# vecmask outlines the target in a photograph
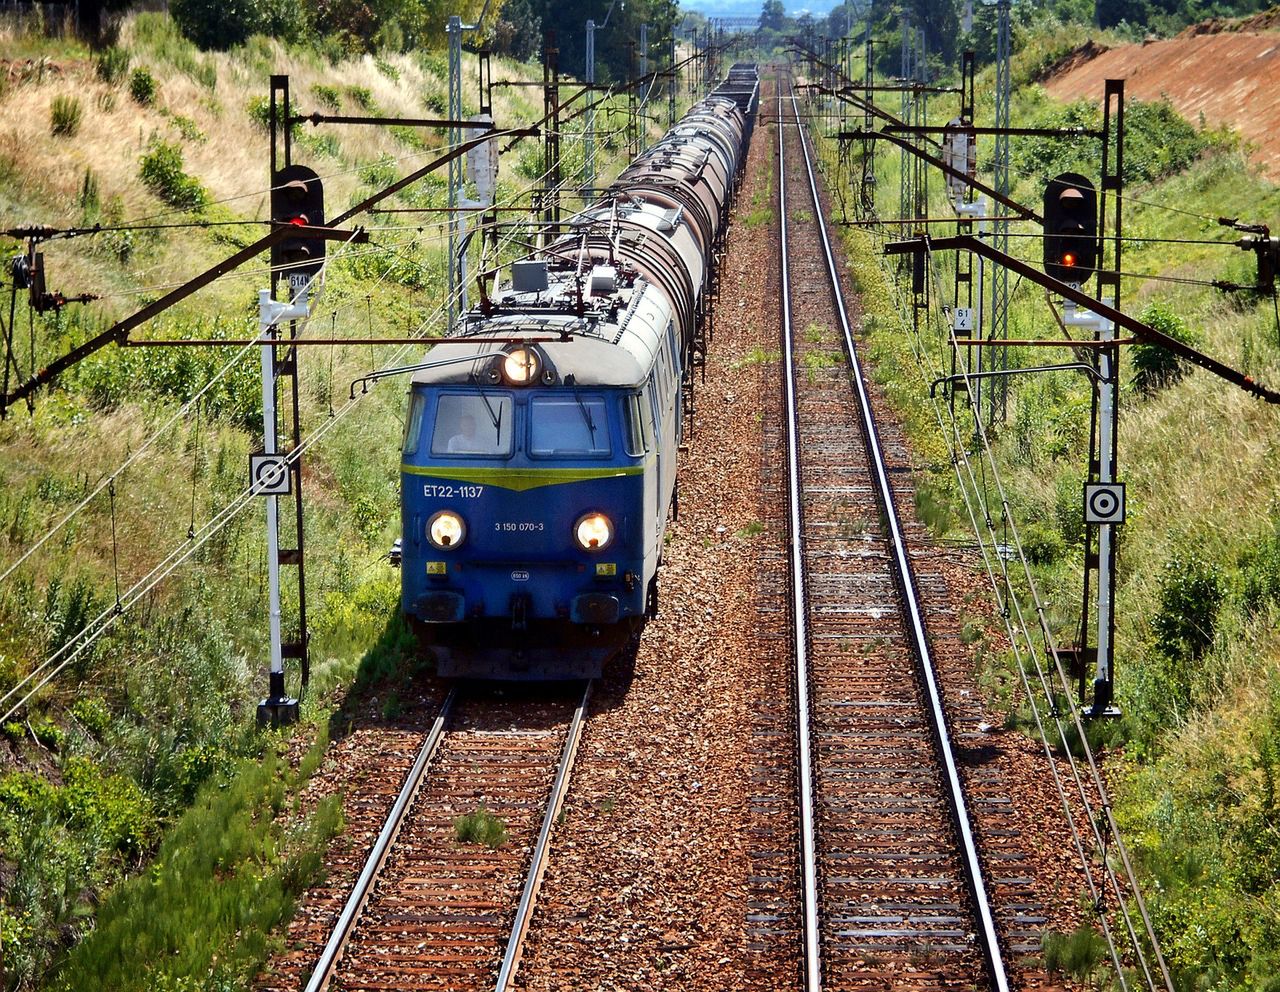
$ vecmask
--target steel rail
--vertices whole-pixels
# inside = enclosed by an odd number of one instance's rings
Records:
[[[905,607],[905,614],[929,701],[933,728],[948,786],[948,798],[959,838],[979,931],[977,935],[996,991],[1008,992],[1009,984],[958,768],[950,741],[942,698],[923,621],[923,613],[915,589],[915,577],[880,446],[879,435],[854,340],[821,205],[804,129],[799,126],[798,107],[793,89],[791,97],[806,168],[816,224],[822,242],[833,300],[841,325],[863,423],[868,454],[878,496],[889,529],[892,556]]]
[[[810,716],[808,641],[804,574],[799,454],[798,406],[796,393],[788,253],[783,107],[780,83],[777,92],[778,107],[779,207],[781,242],[781,283],[784,377],[787,433],[791,592],[795,616],[794,631],[797,718],[798,776],[800,791],[800,831],[803,891],[804,989],[808,992],[818,992],[822,987],[818,909],[818,894]]]
[[[581,738],[593,683],[588,681],[570,724],[565,746],[553,785],[550,799],[534,849],[531,863],[495,986],[495,992],[507,992],[518,968],[528,927],[531,920],[537,895],[549,856],[551,833],[559,814],[568,789],[569,777]]]
[[[458,692],[453,689],[446,698],[376,840],[364,867],[351,892],[305,988],[305,992],[323,992],[328,986],[342,951],[357,922],[389,851],[394,843],[423,779],[430,760],[438,748],[444,728]]]

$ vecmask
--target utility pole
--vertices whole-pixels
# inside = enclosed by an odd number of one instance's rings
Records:
[[[547,31],[544,37],[544,115],[547,121],[544,146],[544,192],[543,211],[544,229],[548,237],[553,236],[551,232],[558,229],[560,214],[561,175],[558,53],[554,31]]]
[[[460,209],[465,180],[465,160],[459,155],[448,162],[448,183],[449,233],[446,283],[448,296],[447,333],[452,334],[459,316],[465,309],[465,284],[458,277],[458,255],[465,238],[465,223]],[[462,113],[462,35],[464,31],[477,31],[491,1],[486,1],[475,23],[465,25],[459,16],[450,16],[446,24],[448,59],[448,113],[451,123],[448,129],[449,147],[456,148],[464,139],[464,128],[461,123]],[[481,88],[486,86],[487,56],[482,56]]]
[[[588,105],[585,113],[584,132],[584,185],[587,190],[594,190],[595,182],[594,134],[595,119],[594,100],[594,90],[588,94]],[[587,19],[586,24],[585,51],[585,82],[592,88],[595,82],[595,35],[596,25],[594,19]]]
[[[612,0],[603,21],[597,26],[593,19],[586,20],[585,51],[585,81],[590,89],[587,106],[584,116],[584,185],[587,190],[593,190],[595,183],[595,151],[594,147],[595,129],[594,85],[595,81],[595,35],[597,28],[604,30],[607,26],[618,0]]]
[[[874,168],[874,142],[872,138],[864,137],[862,144],[863,153],[860,201],[864,218],[873,217],[875,210],[875,190],[876,180]],[[868,17],[865,40],[864,96],[863,134],[870,136],[875,121],[872,113],[874,78],[874,44],[871,21]]]
[[[269,695],[259,703],[257,717],[259,724],[275,726],[297,722],[299,699],[288,696],[285,683],[280,594],[281,551],[279,543],[278,497],[290,491],[290,470],[278,452],[276,398],[277,359],[275,342],[279,321],[304,319],[308,316],[306,288],[300,291],[300,302],[283,303],[273,300],[271,290],[261,290],[259,296],[259,328],[262,336],[270,341],[261,347],[261,367],[263,410],[263,449],[260,462],[251,461],[251,481],[266,498],[269,642]],[[305,654],[305,633],[300,644]],[[300,551],[297,563],[301,569]]]
[[[961,106],[959,116],[951,123],[955,126],[944,143],[944,156],[952,166],[961,169],[972,177],[976,174],[976,135],[973,131],[975,112],[975,52],[966,50],[962,56]],[[979,260],[976,298],[973,258],[971,253],[957,251],[952,333],[957,339],[981,337],[982,280],[982,264]],[[945,179],[952,196],[952,204],[957,213],[957,237],[972,234],[974,214],[980,217],[986,212],[986,197],[975,198],[973,186],[957,177],[949,175]],[[958,371],[958,348],[951,348],[951,371],[954,377]],[[956,389],[949,392],[949,401],[954,412]],[[983,349],[979,348],[976,355],[980,361]]]
[[[668,129],[674,126],[676,118],[677,63],[678,59],[677,42],[675,30],[671,33],[669,56],[669,77],[667,90],[668,102],[668,119],[667,123]]]
[[[995,121],[994,187],[999,194],[1008,198],[1011,189],[1009,140],[1011,87],[1010,0],[999,0],[996,4],[997,20],[997,37]],[[991,316],[989,336],[991,340],[1005,341],[1008,337],[1008,309],[1009,303],[1008,270],[996,264],[991,271]],[[988,393],[990,423],[1004,422],[1007,414],[1007,378],[997,375]],[[992,246],[1003,253],[1008,254],[1008,222],[996,219],[993,229]],[[1008,369],[1008,349],[1001,347],[993,349],[992,366],[996,371]]]
[[[448,252],[446,260],[447,276],[447,334],[451,336],[461,312],[457,268],[457,256],[462,237],[461,216],[458,209],[464,179],[463,162],[456,156],[448,164]],[[449,147],[455,147],[462,142],[462,129],[458,124],[462,115],[462,36],[463,26],[460,16],[450,16],[446,25],[448,56],[448,114],[451,124],[448,130]]]
[[[648,24],[643,22],[640,26],[639,41],[639,76],[642,81],[639,91],[640,103],[642,108],[646,105],[651,89],[651,83],[645,79],[649,72],[648,45]]]
[[[900,62],[900,77],[903,88],[901,96],[900,119],[907,123],[911,120],[911,101],[910,84],[911,80],[910,41],[912,34],[907,16],[904,14],[900,16],[901,45]],[[914,164],[909,160],[908,151],[904,147],[900,152],[900,191],[898,217],[905,218],[909,216],[909,211],[913,209],[913,196],[910,186],[914,173]]]
[[[638,117],[639,111],[637,93],[637,48],[635,40],[629,40],[627,44],[628,58],[628,85],[627,89],[628,97],[627,142],[629,157],[634,159],[638,153],[639,138]]]

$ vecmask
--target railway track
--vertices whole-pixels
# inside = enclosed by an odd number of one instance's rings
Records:
[[[314,957],[305,989],[380,990],[439,989],[469,990],[510,988],[549,851],[550,834],[566,792],[591,693],[590,682],[575,696],[555,688],[539,690],[538,698],[513,701],[494,691],[458,688],[449,695],[427,735],[318,958]],[[501,842],[478,843],[458,839],[457,821],[480,812],[500,823],[506,834]]]
[[[795,97],[777,94],[786,413],[788,439],[792,601],[794,605],[805,989],[876,989],[1009,988],[1005,966],[927,639],[904,533],[853,341]]]

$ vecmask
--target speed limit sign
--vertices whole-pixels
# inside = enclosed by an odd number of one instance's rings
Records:
[[[1084,488],[1084,520],[1086,524],[1122,524],[1125,518],[1125,492],[1123,483],[1085,483]]]

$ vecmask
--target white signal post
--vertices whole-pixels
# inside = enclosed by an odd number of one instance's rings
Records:
[[[448,164],[448,184],[449,230],[447,273],[447,330],[451,334],[460,313],[465,312],[466,304],[459,301],[459,280],[456,265],[457,254],[465,236],[465,227],[460,212],[465,164],[455,157]],[[446,23],[448,62],[448,113],[450,121],[459,122],[462,114],[462,33],[477,31],[489,7],[490,0],[486,1],[475,23],[464,24],[460,16],[450,16]],[[463,140],[463,128],[454,124],[449,129],[449,146],[455,149]]]
[[[584,117],[584,185],[588,191],[594,188],[596,175],[595,168],[594,134],[595,130],[595,92],[593,88],[588,95],[587,107]],[[587,19],[585,27],[585,82],[592,88],[595,82],[595,33],[598,27],[603,30],[607,26],[617,0],[610,3],[604,19],[598,26],[593,19]],[[620,6],[625,10],[625,0]]]
[[[278,540],[278,497],[272,489],[265,494],[267,543],[269,634],[269,696],[260,702],[258,709],[258,722],[274,725],[294,722],[298,715],[298,699],[286,696],[282,650]],[[259,323],[261,336],[265,341],[261,348],[263,415],[263,455],[277,456],[277,427],[276,423],[274,342],[277,328],[282,321],[304,319],[308,316],[306,283],[296,292],[293,303],[272,300],[270,289],[259,290]],[[260,491],[268,488],[252,478],[250,484]]]
[[[1111,705],[1113,694],[1113,625],[1115,594],[1114,584],[1116,543],[1115,526],[1124,519],[1122,502],[1117,521],[1098,521],[1097,652],[1093,716],[1113,715],[1116,711]],[[1117,399],[1116,388],[1116,371],[1112,348],[1103,347],[1099,349],[1099,447],[1099,484],[1110,485],[1116,483],[1113,425]],[[1114,322],[1066,300],[1063,305],[1063,325],[1093,330],[1099,342],[1112,342],[1116,339]],[[1112,298],[1106,297],[1102,302],[1109,307],[1113,304]]]

